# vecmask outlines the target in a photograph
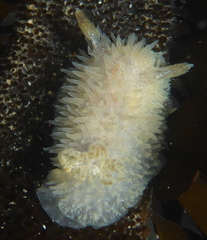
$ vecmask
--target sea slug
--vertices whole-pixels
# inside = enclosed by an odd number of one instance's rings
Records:
[[[43,208],[53,221],[61,225],[78,229],[90,226],[96,229],[114,223],[126,215],[129,209],[138,203],[150,179],[157,174],[160,168],[160,162],[158,158],[159,152],[162,147],[163,133],[165,128],[166,106],[169,100],[170,78],[184,74],[194,65],[186,63],[167,66],[162,55],[153,51],[152,48],[156,45],[157,41],[147,45],[144,39],[137,41],[137,37],[132,33],[126,40],[112,34],[112,41],[89,21],[82,11],[77,9],[75,13],[79,26],[88,43],[88,55],[84,53],[78,57],[83,63],[74,62],[75,70],[62,70],[70,76],[62,87],[60,103],[57,107],[59,115],[54,121],[55,126],[53,137],[56,142],[49,152],[58,154],[56,158],[52,160],[55,167],[48,175],[45,183],[36,191]]]

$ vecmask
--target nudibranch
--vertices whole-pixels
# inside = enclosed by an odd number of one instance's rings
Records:
[[[37,191],[37,195],[44,209],[51,219],[61,225],[77,229],[91,226],[96,229],[112,224],[125,216],[129,209],[139,202],[145,189],[149,182],[160,170],[159,152],[162,148],[163,134],[170,88],[170,78],[176,77],[186,73],[194,65],[187,63],[183,63],[166,66],[163,55],[152,51],[157,41],[147,45],[145,40],[137,41],[135,34],[131,34],[125,39],[111,35],[112,41],[89,21],[82,11],[77,9],[75,13],[79,26],[88,43],[88,54],[84,53],[77,57],[83,62],[74,62],[75,70],[61,70],[70,76],[62,87],[58,106],[56,107],[59,115],[53,122],[55,128],[52,135],[55,141],[54,145],[49,150],[58,156],[52,160],[55,167],[48,175],[47,179]]]

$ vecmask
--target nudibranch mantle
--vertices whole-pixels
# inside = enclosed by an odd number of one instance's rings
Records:
[[[61,88],[62,96],[57,107],[59,115],[53,122],[56,126],[53,133],[53,138],[57,141],[49,151],[58,155],[53,161],[55,168],[48,175],[45,183],[36,191],[42,206],[52,220],[63,226],[79,229],[88,226],[99,228],[114,223],[126,215],[128,209],[136,205],[140,200],[144,190],[151,178],[157,174],[160,169],[159,152],[162,148],[163,134],[165,129],[166,105],[169,100],[170,78],[179,76],[186,73],[191,68],[193,64],[184,63],[167,66],[162,55],[151,50],[157,44],[157,40],[148,46],[143,39],[138,43],[135,34],[131,34],[127,39],[116,38],[112,35],[113,42],[89,21],[82,11],[77,9],[75,14],[80,28],[89,45],[88,54],[84,53],[78,57],[83,63],[73,63],[76,69],[63,71],[70,76]]]

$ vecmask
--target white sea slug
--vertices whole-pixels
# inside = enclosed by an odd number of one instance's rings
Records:
[[[85,54],[77,57],[84,63],[73,63],[76,69],[70,71],[64,70],[70,77],[62,88],[61,106],[57,106],[60,115],[53,122],[56,126],[52,136],[57,142],[49,151],[57,154],[57,158],[53,159],[53,163],[56,168],[50,172],[45,183],[36,191],[42,206],[52,220],[63,226],[79,229],[88,226],[98,228],[112,224],[125,216],[129,209],[138,203],[150,179],[157,174],[160,168],[160,162],[158,158],[163,139],[163,131],[165,127],[166,105],[169,100],[170,78],[184,74],[191,68],[193,64],[184,63],[166,66],[163,56],[151,50],[158,43],[156,41],[147,46],[144,39],[138,42],[135,34],[131,34],[126,40],[112,35],[113,42],[89,21],[81,10],[77,9],[75,14],[80,28],[85,36],[89,45],[88,50],[89,55]]]

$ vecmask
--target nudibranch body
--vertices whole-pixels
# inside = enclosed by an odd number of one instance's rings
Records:
[[[70,76],[61,90],[63,96],[60,100],[61,104],[57,108],[60,114],[53,122],[56,126],[53,133],[53,138],[58,142],[49,150],[58,155],[53,161],[55,169],[50,172],[45,183],[37,190],[37,194],[44,209],[51,219],[63,226],[79,229],[88,226],[98,228],[112,224],[125,216],[129,209],[138,203],[150,179],[157,174],[160,168],[160,162],[157,157],[162,146],[163,134],[165,127],[166,105],[169,100],[170,78],[184,74],[191,68],[193,64],[184,63],[166,66],[163,56],[151,50],[157,43],[157,41],[149,45],[145,45],[145,39],[138,42],[135,34],[131,34],[127,39],[115,38],[112,34],[113,42],[89,21],[81,10],[77,9],[75,14],[80,28],[85,36],[89,45],[88,50],[89,55],[84,54],[78,57],[83,63],[73,63],[76,69],[71,71],[62,70]]]

